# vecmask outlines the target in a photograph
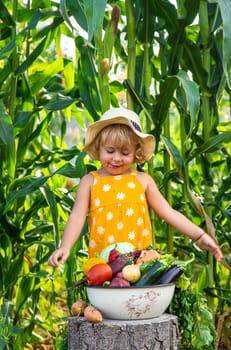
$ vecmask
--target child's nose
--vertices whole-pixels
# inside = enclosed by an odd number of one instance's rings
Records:
[[[113,154],[113,158],[115,161],[119,161],[121,158],[121,156],[119,152],[116,152]]]

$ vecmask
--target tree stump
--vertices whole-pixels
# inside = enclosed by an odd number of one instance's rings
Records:
[[[71,350],[151,350],[174,350],[178,349],[178,325],[176,316],[165,313],[159,317],[150,319],[140,320],[116,320],[106,319],[101,323],[91,323],[87,321],[82,317],[70,317],[68,320],[68,349]]]

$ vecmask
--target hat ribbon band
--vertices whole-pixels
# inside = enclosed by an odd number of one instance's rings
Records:
[[[140,132],[142,132],[141,128],[138,123],[137,123],[134,121],[130,119],[130,122],[135,129]]]

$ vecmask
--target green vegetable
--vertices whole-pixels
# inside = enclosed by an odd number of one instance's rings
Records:
[[[144,273],[141,277],[138,282],[133,285],[137,286],[143,286],[154,285],[159,279],[162,274],[166,271],[166,267],[158,260],[157,261],[146,269]]]
[[[193,252],[192,254],[191,252],[189,260],[182,261],[170,254],[166,254],[161,256],[160,261],[163,264],[167,267],[169,268],[174,265],[175,265],[184,269],[185,269],[195,260],[195,256]]]
[[[167,270],[173,266],[177,266],[183,268],[185,271],[187,267],[187,266],[191,264],[195,259],[195,256],[192,252],[190,255],[190,259],[185,261],[182,261],[170,254],[167,254],[161,255],[160,259],[158,261],[166,267]],[[143,263],[140,265],[140,269],[142,274],[151,266],[155,264],[157,260],[152,260]]]
[[[140,270],[142,275],[152,266],[155,264],[157,264],[155,263],[159,260],[153,260],[145,262],[140,265]]]

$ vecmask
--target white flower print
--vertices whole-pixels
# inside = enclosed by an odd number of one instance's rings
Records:
[[[113,217],[113,213],[112,212],[108,212],[106,215],[106,217],[109,222],[110,219],[111,221]]]
[[[111,236],[108,236],[108,241],[110,244],[114,243],[115,239],[113,235],[109,235]]]
[[[132,231],[128,233],[128,237],[130,240],[134,240],[135,238],[135,233],[136,232]]]
[[[132,189],[136,187],[136,184],[133,182],[128,182],[128,187]]]
[[[149,230],[148,229],[144,229],[142,232],[143,237],[144,236],[148,236],[149,232]]]
[[[99,206],[101,202],[99,198],[95,198],[95,202],[94,200],[96,206]]]
[[[120,200],[123,200],[125,197],[125,193],[121,192],[118,192],[116,198]]]
[[[90,240],[89,245],[91,248],[95,248],[96,244],[97,243],[93,240]]]
[[[110,191],[111,187],[109,184],[107,184],[103,185],[103,189],[102,187],[103,192],[107,192]]]
[[[133,216],[134,212],[133,208],[127,208],[126,211],[126,215],[130,217],[131,216]]]
[[[117,222],[117,230],[122,230],[124,226],[123,222],[119,222],[118,224]]]
[[[137,219],[137,225],[140,226],[143,224],[143,217],[142,219],[141,217]]]
[[[97,228],[97,232],[100,236],[101,235],[105,232],[105,230],[103,226],[98,226]]]
[[[116,180],[121,180],[121,175],[118,175],[113,178]]]
[[[145,201],[145,196],[142,194],[140,194],[140,199],[141,201]]]

